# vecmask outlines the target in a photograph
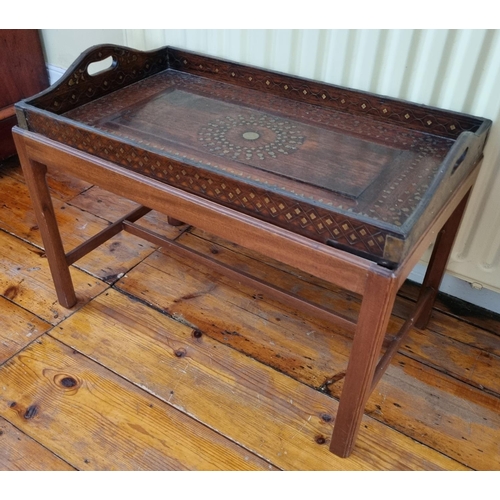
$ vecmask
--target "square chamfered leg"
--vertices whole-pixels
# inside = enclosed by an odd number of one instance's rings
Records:
[[[451,252],[456,237],[462,220],[470,193],[470,190],[463,198],[438,234],[421,288],[419,296],[419,301],[423,298],[425,293],[431,293],[431,297],[415,322],[415,326],[420,329],[425,329],[430,319],[432,310]]]
[[[401,276],[406,276],[410,270],[405,265],[392,275],[381,269],[371,269],[365,288],[341,397],[330,446],[332,452],[342,457],[348,457],[353,449],[367,401],[373,389],[380,379],[402,341],[413,326],[422,329],[426,328],[464,212],[470,192],[467,191],[438,233],[431,258],[421,290],[413,312],[389,345],[382,357],[380,355],[388,324],[401,280]]]
[[[168,222],[170,225],[175,227],[177,226],[181,226],[185,224],[184,222],[170,216],[167,217]]]
[[[379,360],[381,350],[397,292],[394,276],[381,270],[375,269],[369,274],[362,302],[346,373],[345,380],[335,421],[330,447],[330,451],[341,457],[348,457],[352,452],[361,423],[366,403],[372,391],[374,376]]]
[[[76,304],[77,300],[66,257],[56,219],[52,202],[46,178],[47,166],[31,159],[26,150],[23,137],[13,134],[20,161],[28,188],[44,247],[59,302],[63,307],[70,308]]]

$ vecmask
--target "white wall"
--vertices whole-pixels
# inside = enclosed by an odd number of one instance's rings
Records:
[[[84,30],[80,29],[62,30],[52,30],[40,30],[41,34],[44,51],[47,63],[57,68],[66,69],[71,65],[79,54],[94,44],[109,43],[120,45],[126,45],[125,30],[116,29],[100,30],[94,29]]]
[[[485,152],[485,160],[448,267],[448,274],[475,285],[468,288],[471,297],[465,299],[500,312],[500,300],[497,293],[491,295],[487,290],[500,291],[500,171],[500,30],[276,30],[41,30],[49,67],[67,68],[82,51],[94,44],[107,42],[126,45],[143,50],[149,50],[165,45],[171,45],[284,72],[430,105],[490,118],[495,122]],[[458,287],[448,286],[447,292],[453,294],[455,289],[465,290],[461,282]],[[422,265],[412,275],[418,281]]]

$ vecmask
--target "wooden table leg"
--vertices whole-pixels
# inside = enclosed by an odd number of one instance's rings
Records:
[[[25,150],[22,138],[14,134],[16,146],[34,210],[55,287],[58,299],[61,305],[67,308],[71,308],[76,304],[77,300],[55,215],[53,206],[46,178],[47,166],[30,159]]]
[[[172,225],[173,226],[180,226],[185,224],[184,222],[174,218],[170,216],[167,217],[168,224]]]
[[[361,423],[366,403],[371,393],[372,383],[397,291],[395,282],[391,276],[380,274],[375,270],[370,273],[363,298],[348,365],[343,389],[333,431],[330,447],[330,451],[341,457],[348,457],[352,451]]]
[[[420,288],[419,300],[423,298],[427,289],[431,290],[432,296],[415,321],[415,327],[421,329],[425,329],[430,319],[432,310],[446,267],[465,209],[470,192],[468,192],[454,211],[437,236],[421,289]]]

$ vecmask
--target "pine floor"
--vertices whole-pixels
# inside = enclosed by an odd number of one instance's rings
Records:
[[[63,309],[56,301],[40,237],[20,168],[15,157],[0,166],[0,470],[500,470],[500,317],[443,296],[439,298],[427,331],[413,329],[369,400],[355,451],[349,459],[340,459],[327,451],[351,342],[351,335],[316,318],[297,314],[295,310],[187,260],[182,260],[133,236],[122,233],[75,264],[71,270],[79,301],[72,310]],[[170,227],[163,215],[150,213],[143,224],[209,255],[355,318],[360,298],[191,227]],[[133,208],[135,204],[82,182],[51,171],[50,184],[63,238],[67,251]],[[387,336],[395,333],[413,304],[419,287],[406,282],[399,294]]]

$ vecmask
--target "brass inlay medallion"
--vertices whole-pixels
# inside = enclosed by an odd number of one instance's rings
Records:
[[[239,114],[235,116],[224,116],[212,121],[198,131],[198,138],[210,152],[219,156],[227,157],[237,160],[250,161],[260,161],[294,153],[303,144],[305,137],[303,133],[295,123],[275,116],[264,114],[251,113],[247,114]]]

